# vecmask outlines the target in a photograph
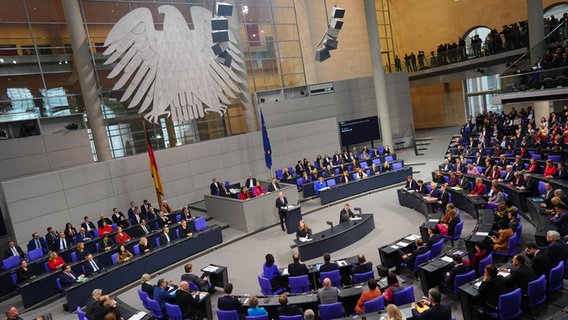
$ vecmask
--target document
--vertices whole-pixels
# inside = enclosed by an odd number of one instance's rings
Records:
[[[299,238],[300,243],[301,242],[306,242],[311,241],[314,239],[308,238]]]
[[[453,258],[446,256],[445,256],[440,259],[446,262],[453,262]]]
[[[396,245],[391,245],[390,247],[393,249],[397,250],[401,248],[400,247]]]
[[[139,312],[133,315],[129,318],[127,319],[130,320],[140,320],[142,319],[147,315],[146,312],[142,311],[139,311]]]
[[[405,247],[409,244],[408,243],[401,241],[396,244],[396,245],[401,247]]]
[[[282,272],[282,275],[289,275],[288,270],[288,268],[284,268]]]
[[[505,278],[509,276],[510,274],[510,272],[506,271],[500,271],[499,270],[498,275],[500,275]]]
[[[209,265],[203,269],[201,270],[204,272],[216,272],[219,268],[213,265]]]
[[[362,218],[357,216],[356,217],[352,217],[351,220],[361,220]]]
[[[419,238],[421,237],[417,235],[412,235],[414,234],[410,235],[404,238],[405,239],[409,241],[414,241]],[[436,219],[435,221],[437,221]]]
[[[341,267],[346,266],[349,264],[344,260],[340,260],[338,261],[337,262],[338,266]]]
[[[490,234],[487,232],[476,232],[476,235],[479,236],[487,236]]]
[[[440,220],[438,219],[429,219],[428,222],[437,222]]]

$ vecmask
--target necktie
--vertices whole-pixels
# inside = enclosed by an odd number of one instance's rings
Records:
[[[68,273],[68,276],[72,278],[74,281],[76,279],[74,275],[72,273]]]
[[[66,249],[67,247],[65,242],[64,239],[61,239],[60,242],[60,246],[62,249]]]
[[[147,228],[144,226],[142,226],[144,232],[147,234],[148,232]]]
[[[167,242],[171,242],[170,241],[169,235],[165,233],[165,236],[167,240]]]
[[[40,244],[39,240],[36,239],[35,241],[36,243],[36,249],[39,248],[41,248],[41,244]]]
[[[86,230],[89,231],[90,231],[91,228],[90,227],[89,223],[86,223]]]
[[[94,273],[95,272],[99,270],[98,266],[96,264],[93,260],[91,260],[91,264],[93,268]]]
[[[19,254],[15,247],[10,248],[12,249],[13,255],[14,256],[19,256]]]

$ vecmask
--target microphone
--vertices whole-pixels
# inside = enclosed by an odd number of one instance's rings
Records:
[[[332,232],[333,232],[333,223],[330,221],[326,221],[326,225],[327,223],[330,227]]]

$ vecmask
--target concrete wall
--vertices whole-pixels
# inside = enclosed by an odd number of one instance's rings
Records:
[[[144,198],[155,204],[156,200],[152,179],[149,173],[148,154],[141,154],[100,163],[85,165],[1,182],[3,212],[16,242],[22,244],[28,241],[35,230],[44,235],[47,225],[62,230],[67,221],[78,227],[86,214],[96,221],[101,212],[109,216],[115,206],[126,212],[130,201],[135,201],[139,206]],[[270,175],[265,165],[261,134],[257,132],[157,151],[155,152],[166,194],[164,198],[175,208],[203,199],[203,195],[209,193],[209,185],[212,177],[217,177],[220,181],[243,182],[250,171],[255,173],[257,177],[267,181]],[[267,120],[273,153],[273,170],[293,164],[301,157],[314,157],[319,153],[329,152],[338,148],[337,119],[328,118],[279,127]]]
[[[267,102],[260,104],[267,122],[273,125],[279,126],[302,122],[310,122],[325,117],[336,117],[338,121],[343,121],[372,116],[377,116],[377,109],[372,76],[357,79],[334,81],[334,92],[315,96],[299,96],[289,99],[278,96],[279,102],[269,102],[273,99],[266,99]],[[412,136],[412,107],[408,77],[406,72],[386,74],[388,103],[390,107],[390,118],[379,117],[381,122],[390,120],[393,139],[410,141]],[[339,135],[336,129],[334,135]]]

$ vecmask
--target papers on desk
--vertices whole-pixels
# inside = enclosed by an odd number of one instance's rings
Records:
[[[487,232],[476,232],[476,235],[479,236],[487,236],[490,234]]]
[[[240,192],[240,190],[235,188],[230,188],[229,191],[234,194],[236,194]]]
[[[208,266],[201,270],[204,272],[216,272],[219,268],[216,266],[212,265],[208,265]]]
[[[463,190],[463,188],[459,187],[453,187],[453,189],[459,191],[459,190]]]
[[[498,275],[500,275],[505,278],[509,276],[510,274],[510,272],[506,271],[500,271],[499,270]]]
[[[482,282],[483,281],[479,281],[475,283],[473,287],[474,287],[474,289],[478,290]]]
[[[428,222],[437,222],[440,220],[438,219],[429,219]]]
[[[299,238],[300,243],[301,242],[306,242],[311,241],[314,239],[308,238]]]
[[[414,241],[419,238],[421,237],[417,235],[412,235],[414,234],[410,235],[404,238],[405,239],[409,241]],[[435,221],[437,221],[436,219]]]
[[[201,300],[205,298],[208,294],[207,292],[199,292],[199,300]]]
[[[464,254],[464,252],[459,250],[455,250],[453,254],[463,256]]]
[[[401,247],[405,247],[409,244],[408,243],[401,241],[397,243],[396,244],[396,245]]]
[[[328,187],[321,188],[319,191],[321,192],[322,191],[330,190],[330,189],[329,185]]]
[[[351,220],[360,220],[363,218],[356,216],[354,217],[352,217]]]
[[[448,262],[450,262],[448,263],[453,262],[453,258],[448,256],[444,256],[440,259],[443,261]]]
[[[130,320],[140,320],[142,319],[147,315],[146,312],[142,311],[139,311],[139,312],[133,315],[129,318],[127,319]]]
[[[426,197],[426,200],[429,202],[433,201],[437,201],[438,199],[434,197]]]
[[[390,247],[393,249],[397,250],[401,248],[402,247],[400,247],[396,245],[391,245]]]
[[[284,268],[282,272],[282,275],[289,275],[288,270],[288,268]]]
[[[338,261],[337,262],[338,266],[341,267],[346,266],[349,264],[344,260],[340,260]]]
[[[82,283],[88,280],[88,278],[86,277],[82,277],[84,278],[78,278],[76,281],[76,282],[81,283]]]

